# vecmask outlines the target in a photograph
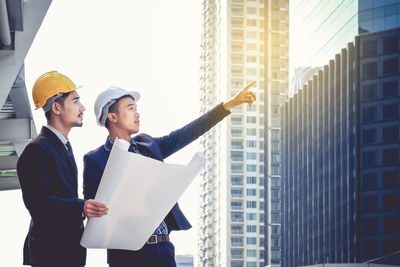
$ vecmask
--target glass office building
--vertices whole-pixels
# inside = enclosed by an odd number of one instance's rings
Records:
[[[231,115],[201,138],[201,142],[207,159],[206,166],[201,174],[198,245],[199,266],[262,267],[269,265],[279,266],[281,262],[280,224],[281,218],[280,168],[280,107],[288,97],[288,21],[289,5],[288,0],[229,0],[223,1],[203,0],[202,53],[200,63],[200,84],[202,112],[207,111],[218,103],[234,95],[252,81],[256,81],[255,90],[257,101],[251,108],[245,105],[233,109]]]
[[[296,0],[292,0],[290,6],[291,22],[290,37],[291,35],[290,54],[290,77],[291,81],[290,90],[292,94],[301,88],[303,82],[311,77],[336,53],[354,39],[355,35],[371,32],[376,32],[395,28],[400,26],[400,0],[312,0],[308,1]],[[317,69],[311,74],[308,70],[313,68]]]
[[[282,197],[283,201],[282,242],[282,266],[301,266],[326,263],[360,263],[374,260],[374,263],[391,264],[400,264],[400,256],[385,257],[400,250],[400,114],[400,73],[399,69],[400,51],[400,28],[360,35],[337,54],[325,65],[283,106],[282,135]]]

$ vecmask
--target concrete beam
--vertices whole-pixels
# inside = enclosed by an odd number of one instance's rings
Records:
[[[9,142],[22,140],[31,139],[32,137],[32,120],[28,118],[20,118],[16,119],[12,119],[0,120],[0,142]]]
[[[16,165],[18,160],[18,156],[3,156],[5,157],[0,157],[0,171],[13,170],[17,169],[16,168]]]
[[[19,182],[18,177],[9,177],[5,178],[0,178],[0,191],[3,190],[8,190],[19,189],[20,187],[20,186]]]

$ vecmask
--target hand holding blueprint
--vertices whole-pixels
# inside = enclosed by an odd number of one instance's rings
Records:
[[[204,165],[205,159],[203,155],[199,153],[195,154],[188,166],[165,163],[146,157],[128,151],[129,143],[123,140],[116,139],[113,146],[96,195],[95,200],[106,204],[109,209],[108,214],[99,218],[89,218],[81,240],[81,245],[88,248],[101,248],[135,250],[139,250],[153,233]]]

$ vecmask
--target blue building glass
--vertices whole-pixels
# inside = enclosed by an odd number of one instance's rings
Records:
[[[399,48],[400,28],[359,35],[313,76],[282,108],[282,256],[282,266],[302,266],[320,263],[362,263],[400,250],[400,95]],[[377,260],[373,263],[392,264],[400,264],[400,255]]]

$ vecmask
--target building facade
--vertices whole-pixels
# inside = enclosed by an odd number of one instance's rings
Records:
[[[290,59],[291,77],[291,94],[302,88],[301,80],[308,79],[301,76],[311,74],[307,71],[310,67],[315,69],[314,74],[321,68],[341,49],[347,46],[347,42],[352,42],[357,34],[382,31],[395,28],[400,26],[400,0],[313,0],[304,2],[300,0],[292,0],[290,10],[292,27],[290,31],[291,37],[291,55]]]
[[[283,213],[282,266],[301,266],[325,263],[360,263],[384,256],[400,250],[400,140],[399,136],[400,120],[399,108],[400,104],[400,74],[399,69],[400,51],[399,47],[400,28],[396,29],[361,35],[343,49],[293,96],[282,108],[282,122],[283,164],[282,177]],[[400,258],[395,256],[376,261],[374,263],[400,264]]]
[[[288,0],[233,0],[229,1],[203,0],[203,19],[201,65],[200,70],[201,79],[200,83],[202,112],[208,110],[220,102],[234,95],[252,81],[256,81],[255,92],[258,101],[252,106],[241,106],[232,110],[233,114],[201,138],[201,142],[207,161],[206,166],[201,174],[198,246],[199,250],[199,266],[210,266],[255,267],[269,265],[280,265],[280,225],[281,213],[280,206],[280,105],[287,99],[288,83]]]

